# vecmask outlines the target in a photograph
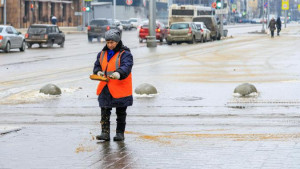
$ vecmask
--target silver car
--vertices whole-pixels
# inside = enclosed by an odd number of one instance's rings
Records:
[[[11,49],[20,49],[21,52],[25,51],[26,47],[25,41],[23,36],[22,36],[20,32],[17,31],[14,27],[5,25],[0,25],[0,49],[7,53],[10,52]]]
[[[211,31],[208,29],[207,28],[204,22],[194,22],[199,30],[200,30],[203,35],[203,42],[211,41],[212,40],[211,35]]]
[[[203,40],[200,30],[198,30],[196,25],[192,22],[176,22],[172,23],[168,31],[167,39],[167,43],[168,45],[172,45],[172,43],[175,43],[180,44],[184,42],[193,43],[199,42]]]

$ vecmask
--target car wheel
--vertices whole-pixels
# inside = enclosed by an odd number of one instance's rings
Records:
[[[190,42],[192,44],[193,44],[197,41],[195,41],[195,38],[194,36]]]
[[[39,44],[39,48],[42,48],[43,47],[41,43]]]
[[[93,38],[93,37],[88,36],[88,41],[91,42],[92,42]]]
[[[160,42],[163,42],[163,38],[162,39],[161,37]]]
[[[139,38],[139,42],[142,43],[143,41],[143,39],[141,38]]]
[[[32,47],[32,44],[31,43],[27,43],[27,47],[30,48]]]
[[[49,41],[47,44],[47,47],[53,47],[53,41]]]
[[[22,42],[22,46],[19,48],[21,52],[24,52],[26,48],[26,45],[24,41]]]
[[[167,41],[168,46],[169,45],[172,45],[172,42]]]
[[[11,42],[7,42],[5,49],[4,48],[5,53],[9,53],[10,51],[10,46],[11,48],[10,43]]]
[[[64,40],[60,45],[61,48],[65,47],[64,46]]]

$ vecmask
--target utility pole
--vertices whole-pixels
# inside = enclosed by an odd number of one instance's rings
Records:
[[[264,22],[264,0],[262,0],[262,28],[261,32],[264,33],[265,33]]]
[[[113,22],[115,22],[116,16],[116,0],[113,0],[113,4],[114,2],[113,7]]]
[[[221,9],[219,10],[223,10],[222,11],[220,15],[220,32],[222,38],[223,35],[223,16],[224,4],[224,0],[221,0]]]
[[[84,31],[85,27],[85,22],[86,12],[84,11],[82,11],[82,31]],[[82,0],[82,5],[81,9],[83,9],[85,6],[85,2],[86,1]]]
[[[156,38],[156,34],[155,30],[156,26],[156,14],[155,16],[156,8],[156,0],[150,0],[149,3],[149,36],[145,37],[147,38],[147,47],[157,47]]]
[[[4,25],[6,25],[6,18],[7,20],[6,15],[6,0],[4,0]]]

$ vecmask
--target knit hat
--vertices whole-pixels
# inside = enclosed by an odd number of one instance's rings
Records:
[[[108,30],[105,34],[105,39],[106,41],[111,40],[117,42],[119,42],[121,40],[120,33],[119,31],[114,29],[112,29]]]

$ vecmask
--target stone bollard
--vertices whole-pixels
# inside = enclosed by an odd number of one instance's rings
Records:
[[[135,93],[138,94],[148,94],[146,95],[153,94],[157,94],[157,90],[153,85],[146,83],[142,83],[144,84],[140,84],[137,88],[136,86]]]
[[[255,92],[256,94],[257,92],[257,90],[254,85],[248,83],[244,83],[238,86],[234,89],[234,93],[238,93],[242,96],[245,96]]]
[[[52,95],[60,95],[62,93],[60,88],[53,84],[48,84],[44,86],[40,89],[40,93],[42,93]]]

